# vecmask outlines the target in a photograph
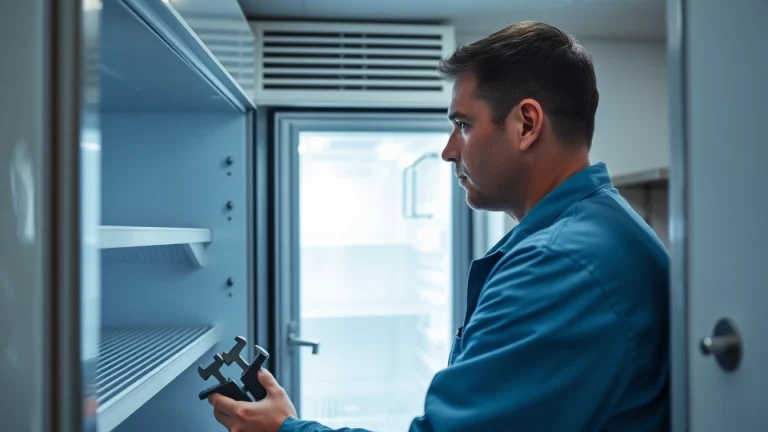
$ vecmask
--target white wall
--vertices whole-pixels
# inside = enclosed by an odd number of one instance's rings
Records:
[[[596,119],[596,127],[591,156],[593,162],[605,161],[613,175],[626,174],[668,166],[668,104],[667,93],[666,48],[664,42],[590,40],[581,42],[587,50],[593,56],[600,97]]]

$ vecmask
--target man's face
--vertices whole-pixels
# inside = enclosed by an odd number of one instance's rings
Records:
[[[520,181],[523,174],[520,151],[516,151],[513,134],[505,133],[505,128],[494,123],[490,105],[476,95],[476,77],[472,74],[459,75],[454,84],[452,100],[449,111],[449,117],[453,124],[453,129],[442,155],[443,160],[454,163],[456,175],[466,192],[466,199],[469,206],[476,209],[499,211],[506,211],[510,209],[510,200],[515,198],[515,189],[521,188]]]

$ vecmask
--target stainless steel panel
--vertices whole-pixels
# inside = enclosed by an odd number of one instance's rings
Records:
[[[47,199],[46,164],[48,149],[46,135],[46,60],[48,52],[46,41],[46,1],[41,0],[4,1],[0,6],[0,54],[3,64],[0,68],[0,170],[0,388],[14,390],[0,398],[0,430],[37,432],[49,429],[48,419],[50,410],[46,396],[50,388],[47,384],[48,351],[45,343],[47,339],[47,277],[49,266],[50,239],[47,224],[51,208]]]
[[[765,258],[768,253],[768,204],[765,187],[768,182],[765,117],[768,94],[768,59],[765,46],[768,2],[759,0],[728,2],[713,0],[687,0],[685,10],[685,72],[686,106],[684,122],[686,137],[687,224],[688,244],[686,252],[687,265],[689,429],[698,432],[731,430],[748,431],[768,431],[768,412],[765,408],[765,396],[768,391],[768,346],[765,336],[768,331],[768,318],[765,313],[768,296],[765,286],[768,274]],[[714,357],[702,355],[698,345],[703,337],[717,335],[716,325],[723,318],[729,318],[738,327],[743,351],[737,370],[723,370]]]

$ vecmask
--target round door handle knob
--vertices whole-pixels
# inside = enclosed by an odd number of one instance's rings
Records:
[[[730,372],[738,368],[741,360],[742,352],[742,341],[739,333],[734,323],[729,318],[723,318],[716,323],[712,336],[703,338],[700,342],[700,350],[705,356],[714,355],[719,365],[725,370]]]
[[[706,337],[701,340],[701,351],[706,355],[712,355],[710,354],[719,355],[724,354],[738,349],[740,345],[740,340],[734,336],[723,336],[719,337]]]

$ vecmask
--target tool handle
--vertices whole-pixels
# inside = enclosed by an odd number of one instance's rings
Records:
[[[255,401],[259,401],[263,399],[267,396],[267,392],[263,387],[258,380],[258,373],[262,366],[269,356],[269,354],[263,348],[256,346],[257,353],[256,357],[247,369],[243,373],[240,378],[244,385],[244,387],[253,397]]]
[[[241,376],[241,380],[244,384],[244,388],[252,395],[254,401],[259,401],[263,399],[267,396],[267,392],[259,382],[258,379],[257,374],[260,367],[255,368],[252,366]]]
[[[213,394],[219,394],[238,401],[243,401],[250,402],[251,400],[242,388],[234,381],[229,379],[223,383],[215,385],[204,390],[199,393],[199,399],[202,400],[206,399]]]

